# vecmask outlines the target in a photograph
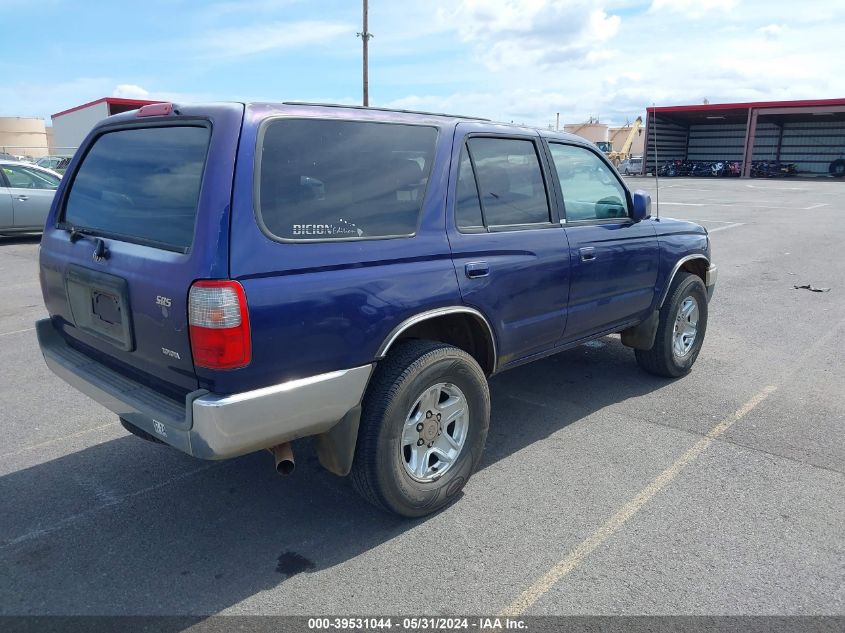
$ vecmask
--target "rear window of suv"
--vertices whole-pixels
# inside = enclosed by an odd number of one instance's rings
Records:
[[[63,220],[66,225],[104,235],[185,252],[192,244],[200,188],[210,135],[210,128],[198,126],[164,126],[147,128],[132,128],[105,133],[97,139],[85,157],[73,180],[66,202]]]
[[[375,238],[409,236],[415,233],[435,151],[437,129],[432,127],[402,124],[312,119],[274,119],[267,124],[259,141],[258,153],[260,169],[257,190],[258,217],[265,230],[277,239],[302,241]]]

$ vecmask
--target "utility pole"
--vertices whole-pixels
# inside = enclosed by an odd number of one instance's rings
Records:
[[[363,106],[369,106],[368,71],[368,40],[374,36],[368,32],[368,0],[363,0],[363,30],[356,35],[362,38],[363,52]]]

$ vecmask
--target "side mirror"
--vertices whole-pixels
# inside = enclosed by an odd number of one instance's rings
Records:
[[[639,190],[633,193],[633,208],[632,218],[635,223],[651,218],[651,199],[649,194],[643,191]]]

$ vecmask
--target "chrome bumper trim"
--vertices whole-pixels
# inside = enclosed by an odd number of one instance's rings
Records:
[[[182,451],[202,459],[220,459],[244,454],[295,439],[328,431],[361,401],[374,366],[371,364],[290,381],[272,386],[230,395],[220,395],[201,390],[187,394],[183,403],[167,398],[148,387],[130,379],[72,348],[48,319],[36,322],[36,330],[44,359],[50,369],[69,384],[129,422]]]
[[[372,372],[373,364],[290,381],[261,389],[229,395],[205,394],[193,400],[192,447],[195,455],[228,456],[250,452],[302,437],[326,432],[344,417],[349,411],[360,403]]]

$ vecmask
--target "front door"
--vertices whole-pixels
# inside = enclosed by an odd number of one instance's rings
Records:
[[[490,321],[497,336],[498,368],[553,347],[563,333],[569,285],[570,254],[565,234],[555,213],[548,167],[540,140],[536,133],[502,136],[485,133],[483,126],[469,123],[458,124],[453,152],[450,197],[447,219],[447,229],[461,293],[466,304],[478,308]]]
[[[568,343],[627,324],[646,315],[653,302],[658,268],[659,249],[654,226],[650,219],[635,223],[630,219],[631,201],[628,192],[608,163],[593,150],[585,146],[549,141],[548,148],[558,181],[571,255],[572,276],[569,298],[569,315],[562,343]]]

